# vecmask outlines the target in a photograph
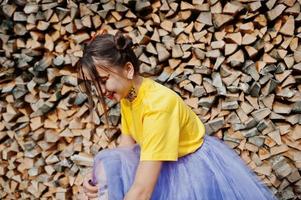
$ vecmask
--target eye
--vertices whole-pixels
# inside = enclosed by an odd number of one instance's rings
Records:
[[[107,77],[99,77],[100,82],[101,84],[105,84],[109,77],[110,76],[105,76]]]

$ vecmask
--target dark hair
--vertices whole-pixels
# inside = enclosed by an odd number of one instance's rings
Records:
[[[140,61],[139,61],[132,48],[133,47],[133,43],[130,37],[124,35],[118,31],[115,35],[107,34],[98,35],[86,44],[83,51],[83,56],[77,64],[77,72],[79,76],[83,81],[82,88],[88,97],[88,102],[90,107],[90,111],[92,111],[94,104],[92,97],[92,86],[94,85],[99,98],[103,107],[107,124],[108,122],[107,110],[104,95],[101,89],[100,85],[100,81],[96,67],[100,67],[111,72],[110,67],[118,67],[122,68],[128,61],[133,65],[134,69],[134,73],[137,74],[139,70]],[[92,80],[92,83],[85,78],[83,71],[84,67],[85,68]],[[95,65],[95,60],[99,61],[100,65]]]

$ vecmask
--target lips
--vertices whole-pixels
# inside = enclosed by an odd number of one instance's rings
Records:
[[[114,92],[110,92],[106,94],[106,97],[110,99],[113,99],[114,97],[115,92],[114,94]]]

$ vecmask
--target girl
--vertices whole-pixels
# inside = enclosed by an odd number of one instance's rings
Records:
[[[215,138],[206,135],[204,126],[197,116],[183,101],[176,93],[148,78],[144,78],[138,75],[139,61],[133,52],[131,39],[118,32],[115,36],[105,33],[97,36],[85,47],[83,56],[78,66],[79,78],[83,79],[88,98],[91,99],[92,87],[94,86],[101,101],[105,106],[105,97],[119,101],[121,105],[121,129],[122,133],[119,148],[101,151],[95,158],[92,176],[85,179],[84,186],[86,195],[90,198],[99,198],[106,194],[109,200],[187,200],[216,199],[247,200],[274,199],[272,193],[265,187],[232,150]]]

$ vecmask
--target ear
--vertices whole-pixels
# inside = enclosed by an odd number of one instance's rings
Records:
[[[131,62],[127,62],[124,67],[126,78],[130,79],[131,81],[134,77],[134,71],[135,73],[134,67]]]

